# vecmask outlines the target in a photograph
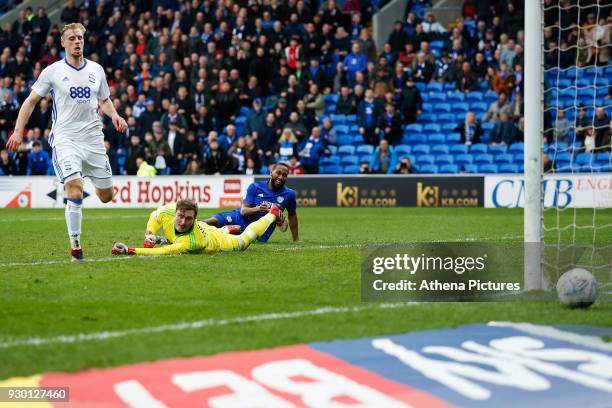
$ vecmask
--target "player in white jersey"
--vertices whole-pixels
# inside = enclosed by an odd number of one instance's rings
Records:
[[[71,244],[71,255],[73,260],[83,260],[83,254],[80,240],[82,216],[83,177],[88,175],[96,188],[96,194],[103,203],[111,201],[113,196],[112,172],[105,150],[99,109],[111,118],[114,126],[119,132],[127,131],[127,123],[118,114],[112,103],[104,69],[93,61],[84,59],[83,53],[85,27],[78,23],[64,25],[61,34],[61,43],[67,53],[65,58],[46,67],[32,87],[32,91],[20,109],[13,134],[7,144],[8,149],[16,151],[22,141],[24,128],[33,110],[41,98],[51,94],[53,101],[52,118],[53,122],[49,142],[53,150],[53,164],[57,176],[64,185],[67,202],[65,210],[67,226]]]

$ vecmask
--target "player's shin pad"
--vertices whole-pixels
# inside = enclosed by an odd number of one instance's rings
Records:
[[[245,230],[240,236],[244,243],[241,249],[245,249],[254,241],[258,238],[263,235],[268,228],[276,219],[274,215],[268,213],[264,216],[258,220],[248,225]]]

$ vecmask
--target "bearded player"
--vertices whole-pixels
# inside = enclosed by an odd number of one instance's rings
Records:
[[[177,203],[163,206],[151,213],[147,224],[144,244],[144,248],[133,248],[121,243],[116,243],[111,250],[113,255],[161,255],[185,253],[213,253],[225,251],[243,251],[254,241],[264,233],[280,216],[280,208],[273,204],[268,212],[256,221],[248,225],[240,235],[231,235],[227,230],[214,227],[197,220],[198,207],[196,202],[190,199],[181,199]],[[162,230],[163,236],[157,235]]]
[[[264,216],[269,210],[272,204],[277,205],[281,211],[281,216],[276,223],[271,225],[268,229],[257,241],[262,242],[267,242],[277,226],[284,232],[287,228],[287,221],[282,215],[282,210],[287,209],[288,215],[288,225],[291,231],[294,243],[299,240],[297,215],[296,210],[296,192],[285,185],[287,180],[289,169],[288,163],[282,161],[275,164],[272,170],[268,181],[254,182],[249,186],[241,208],[226,212],[219,213],[204,221],[208,224],[217,227],[228,227],[233,234],[232,226],[236,225],[240,227],[238,231],[242,232],[248,225]]]
[[[94,61],[84,59],[83,53],[85,27],[78,23],[64,25],[61,34],[61,44],[65,48],[66,58],[50,65],[44,69],[32,87],[32,91],[20,109],[13,134],[6,145],[9,150],[16,151],[22,142],[24,129],[35,107],[41,98],[50,94],[52,98],[52,128],[49,137],[49,143],[53,150],[52,159],[55,172],[60,181],[64,186],[66,199],[65,216],[71,247],[71,256],[73,261],[83,260],[83,253],[80,240],[82,219],[83,177],[89,176],[96,189],[96,194],[103,203],[111,201],[113,197],[112,171],[104,146],[103,128],[98,109],[110,117],[115,128],[120,132],[127,130],[127,122],[119,116],[112,103],[104,69]]]

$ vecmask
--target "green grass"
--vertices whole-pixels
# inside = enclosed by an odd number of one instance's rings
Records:
[[[0,343],[29,338],[124,330],[208,319],[221,319],[267,313],[301,311],[330,306],[366,306],[359,312],[339,313],[295,318],[211,326],[198,329],[132,335],[110,339],[61,344],[0,348],[0,378],[54,371],[71,371],[91,367],[101,367],[180,356],[204,355],[225,351],[253,349],[322,340],[353,338],[500,320],[612,326],[612,304],[599,302],[588,310],[567,310],[555,302],[466,303],[429,303],[384,310],[360,301],[360,244],[382,242],[445,241],[518,242],[522,240],[523,218],[521,210],[467,209],[356,209],[299,209],[301,243],[292,245],[289,234],[276,233],[267,245],[256,244],[243,253],[119,259],[110,258],[110,248],[115,240],[140,245],[149,210],[84,210],[83,240],[86,258],[100,261],[74,264],[68,262],[68,246],[62,210],[0,210],[0,228],[3,232],[3,249],[0,253]],[[612,224],[612,209],[598,212],[598,224]],[[598,243],[612,243],[612,230],[598,230]],[[586,224],[592,220],[592,211],[581,211],[577,213],[577,223]],[[576,239],[587,243],[592,239],[590,230],[580,230]],[[562,214],[562,222],[572,222],[574,213]],[[212,214],[208,209],[200,217]]]

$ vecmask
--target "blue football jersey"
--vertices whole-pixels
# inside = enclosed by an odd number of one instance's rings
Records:
[[[268,189],[268,181],[253,182],[248,188],[243,203],[250,207],[255,207],[265,202],[269,204],[275,204],[283,210],[286,209],[289,215],[296,215],[296,192],[286,186],[279,190]],[[240,216],[240,209],[235,210],[215,215],[221,226],[232,224],[240,225],[243,231],[250,223],[258,220],[266,214],[265,212],[259,212],[253,215],[246,217]],[[258,240],[260,242],[266,242],[274,231],[276,225],[272,224]]]

